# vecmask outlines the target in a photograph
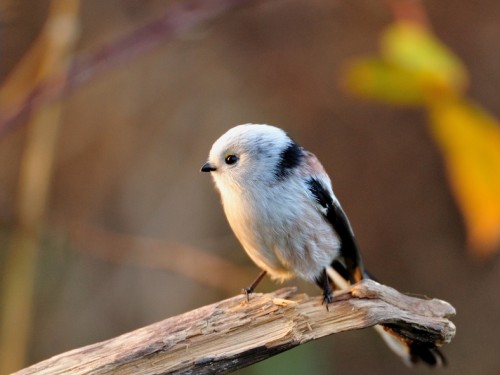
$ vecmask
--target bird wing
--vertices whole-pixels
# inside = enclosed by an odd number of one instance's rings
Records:
[[[334,197],[329,189],[325,186],[326,184],[319,176],[307,178],[306,182],[307,186],[319,210],[323,215],[328,223],[330,223],[340,239],[340,258],[333,261],[332,266],[341,276],[347,279],[352,283],[357,282],[363,278],[364,274],[364,266],[361,257],[352,229],[345,213],[339,203]]]

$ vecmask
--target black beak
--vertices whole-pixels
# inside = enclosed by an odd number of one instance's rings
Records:
[[[204,172],[209,172],[216,171],[217,168],[210,163],[211,162],[207,162],[201,167],[201,171]]]

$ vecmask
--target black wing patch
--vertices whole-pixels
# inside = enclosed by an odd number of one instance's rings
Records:
[[[275,174],[278,179],[282,179],[288,175],[292,169],[298,166],[301,162],[304,157],[304,149],[295,143],[296,142],[291,141],[291,143],[281,152],[280,157],[275,170]]]
[[[314,178],[310,178],[307,182],[308,187],[318,204],[325,209],[324,214],[325,218],[333,227],[339,237],[341,244],[340,252],[343,262],[336,260],[332,263],[332,267],[342,276],[347,278],[352,283],[357,282],[363,278],[365,273],[363,263],[352,231],[347,217],[341,207],[333,201],[333,199],[328,191],[318,179]]]
[[[309,189],[313,195],[317,203],[328,211],[333,206],[333,202],[332,198],[329,193],[320,182],[315,178],[311,178],[306,181]]]

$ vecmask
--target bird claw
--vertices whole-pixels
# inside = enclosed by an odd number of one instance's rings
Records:
[[[245,294],[247,302],[249,302],[250,296],[253,292],[254,291],[250,288],[243,288],[242,291],[243,294]]]
[[[256,287],[267,273],[267,271],[261,271],[261,272],[258,276],[249,287],[245,288],[243,288],[242,293],[244,293],[246,296],[247,302],[249,302],[250,296],[254,291]]]
[[[323,300],[322,304],[325,304],[327,312],[328,310],[329,312],[329,304],[333,303],[334,298],[333,297],[333,293],[329,292],[330,293],[324,293],[323,296]]]

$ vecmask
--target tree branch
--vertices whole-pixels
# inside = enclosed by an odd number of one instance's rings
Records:
[[[165,320],[109,340],[64,353],[19,371],[14,375],[41,374],[167,374],[190,373],[202,374],[231,372],[312,340],[339,332],[369,327],[377,324],[386,323],[411,335],[413,339],[439,346],[450,341],[455,336],[455,325],[446,318],[455,314],[454,308],[446,302],[434,299],[423,299],[404,295],[391,288],[369,280],[365,280],[335,298],[335,302],[326,310],[320,297],[309,297],[304,294],[296,294],[294,288],[286,288],[267,294],[253,293],[248,304],[243,294]]]

